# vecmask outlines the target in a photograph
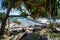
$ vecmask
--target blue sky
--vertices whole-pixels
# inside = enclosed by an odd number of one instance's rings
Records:
[[[10,15],[19,15],[21,12],[19,10],[13,9],[15,10],[12,9],[10,13]],[[0,12],[6,12],[8,10],[2,10],[1,6],[1,2],[3,1],[0,0]],[[23,12],[25,10],[27,14],[28,12],[24,6],[22,4],[21,6],[23,10],[24,8]]]
[[[10,15],[18,15],[20,12],[12,9],[10,13]],[[2,1],[0,0],[0,12],[6,12],[8,10],[2,10],[1,5]]]
[[[1,8],[1,2],[3,1],[0,0],[0,13],[2,11]]]
[[[0,0],[0,9],[1,7],[1,2],[3,1]]]

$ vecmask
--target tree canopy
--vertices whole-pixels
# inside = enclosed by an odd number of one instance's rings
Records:
[[[2,16],[2,21],[0,34],[3,35],[5,32],[4,31],[6,23],[6,21],[9,16],[9,14],[12,8],[15,9],[19,10],[23,13],[21,15],[24,17],[30,16],[34,19],[40,17],[46,17],[50,14],[46,12],[50,12],[51,16],[51,17],[55,18],[57,15],[57,7],[56,3],[57,5],[57,0],[2,0],[2,4],[1,4],[3,9],[7,9],[7,13],[6,11],[5,15]],[[30,14],[29,15],[25,12],[23,12],[23,8],[22,10],[21,5],[25,5],[24,6],[28,11]]]
[[[2,21],[2,17],[3,13],[1,11],[0,13],[0,21]]]
[[[45,17],[46,15],[45,11],[46,9],[45,10],[46,0],[2,0],[2,5],[3,9],[7,9],[11,4],[13,9],[14,8],[15,8],[21,11],[22,11],[21,4],[22,5],[23,3],[26,9],[27,9],[30,14],[32,18],[35,18],[42,16]],[[14,5],[14,6],[13,7],[13,5]],[[22,13],[23,13],[24,12],[22,12]],[[34,16],[35,16],[36,17],[34,17]]]

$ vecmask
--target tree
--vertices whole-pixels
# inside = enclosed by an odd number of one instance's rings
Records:
[[[14,7],[14,9],[17,5],[18,4],[19,5],[18,1],[21,1],[19,0],[2,0],[2,7],[6,9],[7,7],[7,12],[3,15],[2,16],[2,22],[1,26],[0,35],[2,35],[6,32],[4,31],[5,29],[6,21],[12,8]],[[11,5],[12,5],[12,6],[11,7]]]
[[[1,11],[0,13],[0,23],[2,21],[2,17],[3,13]]]
[[[0,34],[3,35],[5,32],[4,31],[5,30],[6,21],[9,16],[9,14],[12,8],[16,9],[15,8],[19,10],[22,11],[21,4],[24,4],[27,9],[31,14],[30,14],[31,17],[33,17],[33,18],[38,18],[38,17],[43,16],[45,17],[46,16],[46,2],[47,0],[2,0],[2,7],[3,7],[3,9],[7,9],[7,12],[2,16],[2,24],[1,24],[1,30],[0,30]],[[24,16],[26,14],[22,13],[23,15],[22,16]],[[54,6],[53,6],[54,7]],[[27,14],[26,15],[27,15]]]

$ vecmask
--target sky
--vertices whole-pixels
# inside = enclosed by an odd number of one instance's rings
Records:
[[[3,1],[0,0],[0,13],[2,11],[1,8],[1,2]]]
[[[15,10],[12,9],[10,13],[10,15],[19,15],[21,12],[19,10],[13,9]],[[0,12],[6,12],[8,10],[3,10],[1,9],[1,5],[2,1],[0,0]],[[26,13],[28,13],[27,9],[22,5],[21,4],[21,8],[25,10],[22,11],[26,10]]]

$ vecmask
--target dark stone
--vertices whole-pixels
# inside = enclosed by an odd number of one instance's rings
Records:
[[[47,40],[49,39],[45,36],[40,36],[38,40]]]
[[[24,28],[23,30],[22,28],[22,32],[25,32]]]
[[[28,26],[31,27],[33,26]]]
[[[55,28],[51,29],[51,30],[56,33],[60,32],[60,31],[59,31]]]

